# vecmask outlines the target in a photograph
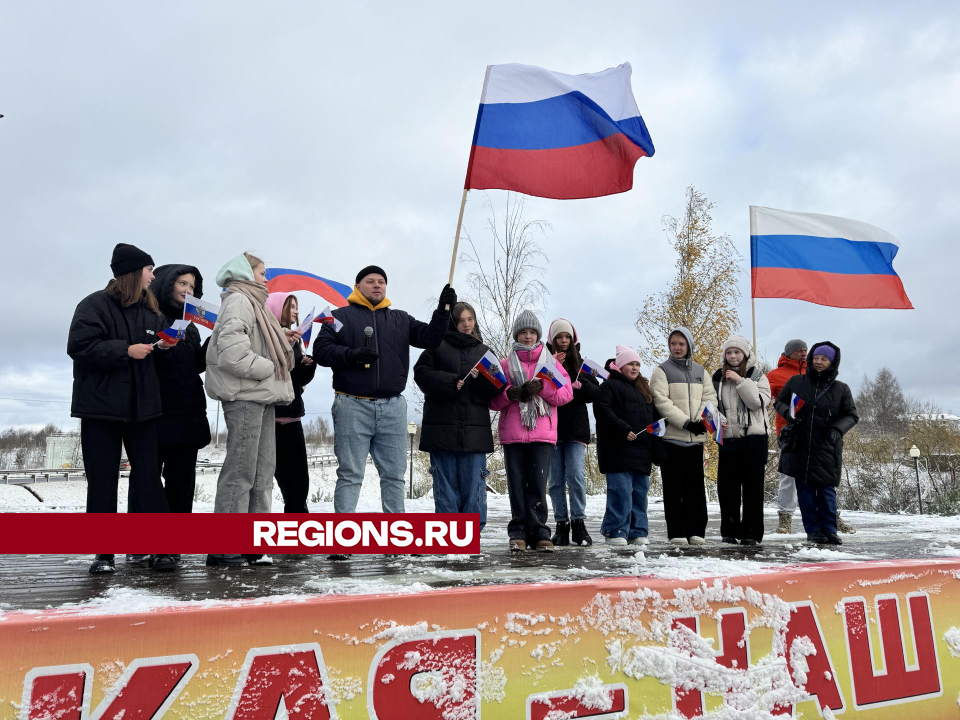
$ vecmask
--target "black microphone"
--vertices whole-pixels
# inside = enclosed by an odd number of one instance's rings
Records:
[[[372,348],[372,338],[374,331],[372,327],[368,326],[364,328],[364,348]],[[365,369],[370,369],[370,364],[368,363],[364,364]]]

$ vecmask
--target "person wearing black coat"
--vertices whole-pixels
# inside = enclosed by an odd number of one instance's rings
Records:
[[[305,413],[303,395],[304,387],[314,379],[317,366],[311,357],[303,352],[300,334],[291,333],[289,337],[294,353],[294,365],[291,376],[295,398],[287,405],[275,405],[276,451],[276,467],[274,475],[284,500],[284,513],[308,513],[309,473],[305,437],[301,420]],[[296,328],[299,322],[297,297],[290,292],[270,293],[266,305],[275,315],[283,328]]]
[[[611,377],[602,384],[599,397],[594,404],[599,469],[607,478],[607,501],[601,532],[609,545],[648,544],[647,497],[653,463],[661,463],[665,455],[661,438],[645,430],[659,419],[648,382],[640,373],[640,360],[636,352],[626,346],[618,346],[616,359],[607,360],[606,367]]]
[[[828,341],[814,344],[808,354],[806,374],[793,376],[788,380],[776,400],[776,412],[788,421],[779,438],[781,450],[780,472],[795,478],[803,524],[809,540],[818,543],[843,544],[837,534],[836,488],[841,481],[843,437],[859,420],[850,387],[837,379],[841,357],[840,349]],[[793,394],[802,402],[795,413],[791,411]]]
[[[164,488],[171,512],[186,513],[192,512],[196,479],[197,452],[210,443],[211,435],[206,413],[207,399],[201,377],[206,368],[205,347],[201,342],[199,330],[191,323],[176,346],[156,358],[156,370],[160,384],[163,414],[158,423],[159,462],[164,482]],[[151,290],[155,295],[168,327],[175,321],[183,318],[186,295],[202,298],[203,291],[203,277],[195,266],[180,264],[168,264],[155,269]]]
[[[162,415],[160,387],[154,364],[154,353],[169,351],[167,343],[156,345],[157,333],[166,326],[149,286],[153,278],[153,260],[148,254],[132,245],[121,243],[114,248],[111,265],[114,276],[105,289],[89,295],[78,304],[71,322],[66,351],[73,361],[73,387],[71,415],[81,419],[81,445],[87,482],[86,512],[117,512],[119,470],[124,446],[131,466],[129,482],[135,489],[132,512],[168,512],[168,505],[160,478],[157,443],[157,421]],[[90,569],[92,573],[113,572],[114,555],[98,555]]]
[[[591,440],[590,420],[587,405],[599,398],[600,386],[595,377],[579,373],[582,364],[579,339],[575,327],[568,321],[560,317],[549,325],[547,347],[562,365],[573,382],[573,400],[557,409],[557,443],[552,452],[549,491],[557,529],[552,540],[554,545],[565,546],[570,544],[570,533],[572,528],[574,545],[592,545],[592,540],[585,526],[586,489],[585,484],[586,449]],[[569,491],[569,507],[566,499]]]
[[[479,375],[476,365],[489,349],[482,341],[473,307],[462,301],[453,307],[449,330],[438,349],[424,351],[414,366],[414,379],[425,395],[419,450],[430,453],[435,509],[436,513],[479,513],[481,529],[485,526],[487,510],[486,495],[486,456],[494,450],[489,408],[490,399],[504,390]]]

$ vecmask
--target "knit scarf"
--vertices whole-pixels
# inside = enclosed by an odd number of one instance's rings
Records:
[[[548,404],[538,395],[534,395],[529,401],[518,401],[520,408],[522,425],[531,430],[536,427],[538,417],[552,415],[552,407]],[[532,352],[540,344],[533,346],[526,346],[514,341],[512,350],[508,358],[507,368],[509,380],[513,386],[519,387],[532,378],[528,377],[525,369],[518,355],[520,351]],[[548,363],[552,357],[547,348],[543,346],[541,352],[546,354],[545,359],[542,354],[540,358]]]
[[[268,295],[266,286],[255,282],[242,280],[232,280],[225,289],[226,293],[243,295],[250,301],[253,307],[257,325],[262,335],[269,354],[269,358],[275,365],[275,377],[280,380],[287,380],[293,367],[293,351],[280,324],[272,312],[267,311],[265,305]]]

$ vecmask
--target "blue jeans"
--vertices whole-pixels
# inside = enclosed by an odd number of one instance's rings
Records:
[[[399,396],[383,399],[367,400],[337,393],[332,408],[334,428],[334,450],[338,461],[337,480],[334,495],[334,512],[348,513],[356,510],[366,466],[367,456],[371,455],[380,478],[382,510],[388,513],[404,513],[405,477],[407,442],[407,411],[405,398]]]
[[[807,534],[820,533],[827,535],[833,535],[837,533],[837,517],[836,488],[832,486],[802,481],[797,478],[796,485],[798,502],[804,529]]]
[[[585,464],[586,446],[576,442],[558,442],[554,448],[551,463],[551,473],[549,492],[556,522],[585,519],[585,505],[586,501],[585,484]],[[566,495],[569,488],[569,513]]]
[[[601,535],[612,538],[619,537],[631,539],[648,536],[647,498],[650,481],[650,477],[635,471],[627,471],[606,474],[607,490],[606,509],[601,527]]]
[[[486,453],[477,453],[442,451],[430,452],[435,508],[435,513],[478,513],[480,517],[480,531],[485,526],[487,513],[486,490],[486,478],[488,474],[486,467]]]

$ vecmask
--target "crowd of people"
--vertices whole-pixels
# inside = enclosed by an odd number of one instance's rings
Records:
[[[198,451],[211,441],[205,396],[221,402],[227,429],[226,453],[217,484],[214,512],[271,512],[275,479],[287,513],[308,513],[309,469],[302,423],[304,390],[321,365],[333,371],[334,451],[338,461],[334,512],[355,512],[369,456],[377,469],[383,512],[404,512],[407,408],[405,397],[412,347],[424,350],[414,366],[414,380],[425,395],[420,450],[429,453],[436,513],[479,513],[481,530],[486,522],[487,457],[496,449],[490,413],[496,410],[510,503],[509,550],[515,552],[594,543],[586,525],[586,450],[592,439],[588,405],[593,405],[599,470],[606,476],[606,506],[599,533],[612,546],[648,544],[647,501],[653,464],[660,466],[668,543],[704,545],[708,520],[703,445],[712,428],[709,410],[715,407],[722,435],[717,476],[721,542],[754,547],[763,540],[763,484],[769,453],[769,408],[774,405],[779,448],[779,532],[789,533],[797,505],[810,542],[841,544],[835,491],[840,479],[843,435],[859,421],[849,386],[837,379],[841,350],[831,342],[788,341],[776,369],[764,376],[748,341],[738,334],[724,340],[722,366],[711,374],[695,360],[692,333],[676,327],[665,340],[669,358],[644,377],[638,352],[623,344],[606,363],[607,380],[583,370],[580,338],[574,325],[562,317],[550,323],[545,337],[539,317],[525,309],[512,319],[510,352],[499,362],[507,383],[494,383],[477,369],[488,348],[481,337],[474,308],[445,285],[428,324],[391,305],[385,270],[373,264],[359,271],[347,305],[332,311],[336,323],[322,324],[310,356],[302,343],[296,296],[267,291],[264,262],[247,252],[228,261],[215,276],[222,300],[212,334],[204,343],[191,323],[177,343],[169,343],[158,334],[182,316],[187,296],[203,297],[203,277],[194,265],[169,264],[157,267],[148,253],[122,242],[114,248],[109,285],[80,301],[71,323],[67,350],[75,365],[71,414],[80,419],[89,512],[116,512],[123,447],[131,464],[127,507],[130,512],[192,512]],[[205,562],[214,566],[270,564],[269,556],[210,554]],[[161,571],[177,568],[179,555],[127,556]],[[93,574],[115,570],[115,555],[101,554],[91,564]],[[545,382],[536,372],[546,364],[561,380]],[[548,526],[548,494],[555,528]]]

